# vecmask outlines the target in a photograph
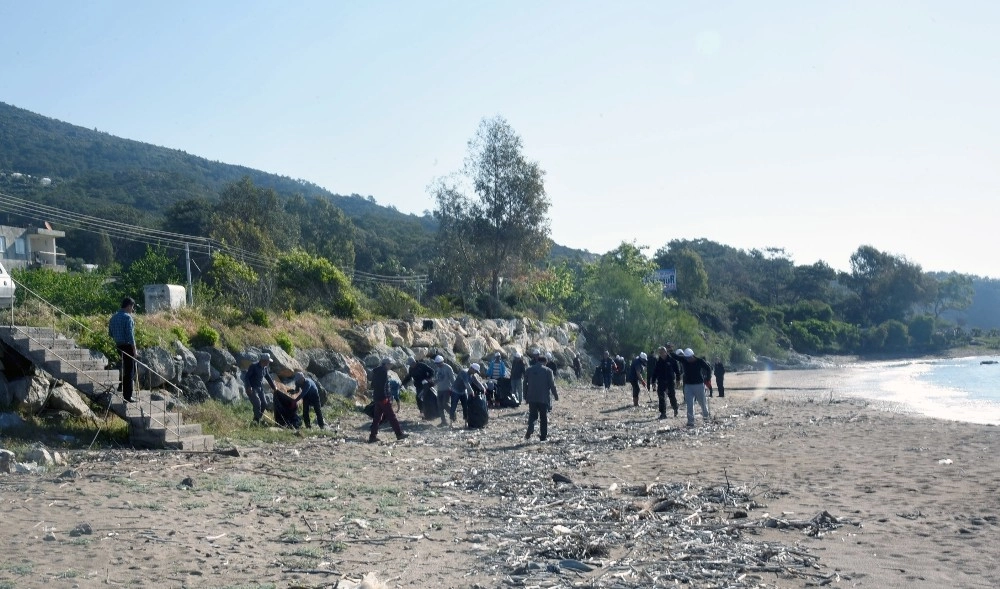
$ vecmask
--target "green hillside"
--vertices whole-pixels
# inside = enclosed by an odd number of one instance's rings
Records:
[[[0,102],[0,192],[67,210],[145,227],[164,228],[184,233],[187,228],[172,222],[173,206],[190,210],[191,203],[215,202],[224,187],[248,177],[256,187],[273,190],[280,201],[301,197],[307,201],[325,199],[349,218],[348,237],[353,244],[355,269],[367,272],[427,272],[427,252],[437,225],[433,217],[401,213],[392,206],[381,206],[370,196],[335,194],[313,183],[241,166],[212,161],[181,151],[121,138],[46,117]],[[94,237],[76,235],[73,227],[60,227],[69,233],[63,244],[69,256],[89,260]],[[145,247],[118,241],[113,244],[120,260],[128,261],[140,255]],[[593,257],[589,253],[558,246],[552,248],[555,258]],[[0,219],[6,224],[37,222],[7,211]],[[52,182],[43,187],[41,178],[47,178]]]

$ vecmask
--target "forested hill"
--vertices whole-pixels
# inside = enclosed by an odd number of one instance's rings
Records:
[[[273,189],[280,195],[298,194],[307,197],[327,197],[351,218],[387,214],[419,219],[426,230],[435,227],[432,219],[403,214],[390,208],[380,206],[370,197],[337,195],[309,181],[273,174],[242,166],[216,162],[181,151],[121,138],[46,117],[0,102],[0,172],[14,172],[53,180],[51,193],[88,197],[101,193],[100,199],[109,204],[128,204],[150,214],[160,214],[180,199],[195,196],[215,197],[226,184],[248,177],[258,186]]]

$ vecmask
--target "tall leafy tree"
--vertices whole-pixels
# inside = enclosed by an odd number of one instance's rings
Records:
[[[861,323],[868,325],[881,324],[889,320],[902,321],[912,309],[916,305],[926,302],[929,296],[928,283],[919,265],[911,263],[903,257],[882,252],[871,246],[863,245],[850,257],[851,271],[850,283],[858,296],[858,307],[855,311]]]
[[[935,320],[939,318],[942,313],[948,310],[965,310],[972,304],[975,292],[972,277],[953,272],[935,280],[933,291],[934,297],[932,305]]]
[[[544,173],[539,164],[527,159],[522,152],[522,140],[502,116],[482,120],[475,136],[469,141],[467,157],[457,184],[440,183],[435,189],[438,206],[435,215],[441,224],[442,242],[475,241],[482,253],[489,279],[489,291],[497,299],[502,278],[522,275],[530,265],[543,258],[550,245],[548,237],[550,232],[548,213],[550,202],[545,192],[543,180]],[[467,252],[452,253],[449,248],[441,250],[446,260],[452,256],[468,258]],[[462,185],[472,188],[472,195],[465,195]]]
[[[325,198],[319,197],[308,200],[300,195],[295,195],[289,199],[285,206],[285,210],[298,221],[302,247],[310,253],[325,258],[334,264],[346,268],[353,268],[355,259],[355,247],[354,243],[355,227],[351,220],[338,208]]]

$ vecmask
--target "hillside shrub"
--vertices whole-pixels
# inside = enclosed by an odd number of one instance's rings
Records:
[[[196,347],[213,347],[217,345],[220,339],[219,332],[210,326],[204,325],[199,327],[196,333],[191,339],[191,344]]]

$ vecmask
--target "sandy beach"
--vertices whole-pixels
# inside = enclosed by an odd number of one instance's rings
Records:
[[[675,587],[682,569],[687,587],[1000,587],[1000,439],[997,427],[938,420],[886,410],[883,405],[845,396],[849,374],[833,369],[727,374],[727,397],[711,399],[712,421],[687,430],[683,417],[658,420],[654,394],[635,409],[625,388],[608,395],[590,388],[564,388],[552,414],[549,441],[524,441],[525,410],[495,410],[487,430],[470,432],[418,420],[415,406],[403,406],[403,424],[412,437],[402,442],[364,443],[368,423],[361,413],[342,418],[335,430],[287,445],[239,446],[239,456],[122,450],[71,453],[71,465],[38,475],[0,475],[6,553],[0,565],[0,587],[354,587],[365,573],[374,571],[387,587]],[[835,523],[822,527],[796,526],[825,512]]]

